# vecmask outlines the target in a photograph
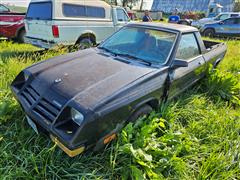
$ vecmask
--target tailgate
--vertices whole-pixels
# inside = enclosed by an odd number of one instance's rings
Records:
[[[52,21],[53,13],[52,2],[50,1],[41,1],[39,2],[33,2],[29,5],[25,21],[26,31],[27,32],[26,36],[32,38],[42,39],[47,40],[51,40],[54,38],[52,32]]]
[[[215,68],[218,63],[219,65],[219,63],[224,57],[227,51],[227,47],[225,43],[221,43],[208,41],[204,41],[205,47],[208,43],[208,47],[205,48],[207,49],[205,55],[204,53],[204,58],[207,63],[208,64],[212,64]]]
[[[52,32],[52,23],[51,21],[37,20],[25,20],[26,35],[28,37],[40,39],[49,40],[53,40],[54,38]]]

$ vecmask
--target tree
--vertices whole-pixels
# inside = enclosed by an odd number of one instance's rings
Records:
[[[130,4],[133,5],[131,4],[141,1],[139,0],[121,0],[123,8],[124,7],[126,7]]]
[[[240,12],[240,0],[235,0],[234,7],[234,12]]]
[[[143,9],[144,0],[141,0],[140,9],[141,12]]]
[[[109,4],[116,5],[118,5],[117,1],[119,0],[103,0]]]

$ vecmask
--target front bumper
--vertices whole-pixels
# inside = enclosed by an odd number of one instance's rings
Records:
[[[45,49],[49,49],[54,47],[57,46],[57,43],[53,41],[49,41],[41,39],[34,38],[26,36],[25,39],[25,43],[31,44],[37,47],[43,48]]]
[[[198,28],[198,29],[202,28],[204,24],[199,23],[201,22],[196,21],[192,21],[191,26]]]
[[[73,150],[71,150],[68,148],[57,139],[59,138],[57,138],[52,135],[50,135],[51,140],[66,153],[69,157],[73,157],[78,155],[82,153],[83,151],[84,153],[85,148],[84,146],[77,148]]]
[[[33,123],[30,123],[31,126],[37,133],[39,130],[44,132],[48,135],[50,135],[50,138],[67,154],[71,157],[75,156],[81,153],[85,150],[85,142],[79,140],[78,143],[73,143],[74,134],[70,134],[64,133],[69,131],[68,126],[67,128],[65,124],[61,123],[62,129],[58,124],[62,122],[57,122],[62,111],[62,108],[53,103],[53,100],[56,99],[58,100],[59,104],[64,104],[68,101],[55,93],[54,94],[49,90],[47,94],[43,94],[37,90],[40,89],[35,88],[37,84],[31,83],[33,84],[25,83],[20,86],[14,81],[11,87],[13,93],[15,97],[18,101],[25,112],[28,119]]]

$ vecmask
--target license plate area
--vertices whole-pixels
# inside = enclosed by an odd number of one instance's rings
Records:
[[[39,134],[38,129],[35,123],[27,116],[26,115],[27,121],[28,123],[37,134]]]

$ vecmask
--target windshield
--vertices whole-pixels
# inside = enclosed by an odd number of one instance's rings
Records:
[[[150,64],[154,64],[163,65],[167,60],[173,46],[176,38],[176,34],[168,32],[138,27],[137,28],[133,27],[125,27],[116,33],[99,46],[99,48],[104,49],[114,54],[120,55],[124,55],[128,57],[133,60],[139,59],[149,63]]]
[[[30,19],[45,20],[51,20],[52,18],[52,3],[50,2],[42,2],[38,3],[31,3],[29,6],[28,11],[26,17],[26,19]]]
[[[0,13],[3,12],[9,12],[10,10],[6,7],[5,6],[0,4]]]

